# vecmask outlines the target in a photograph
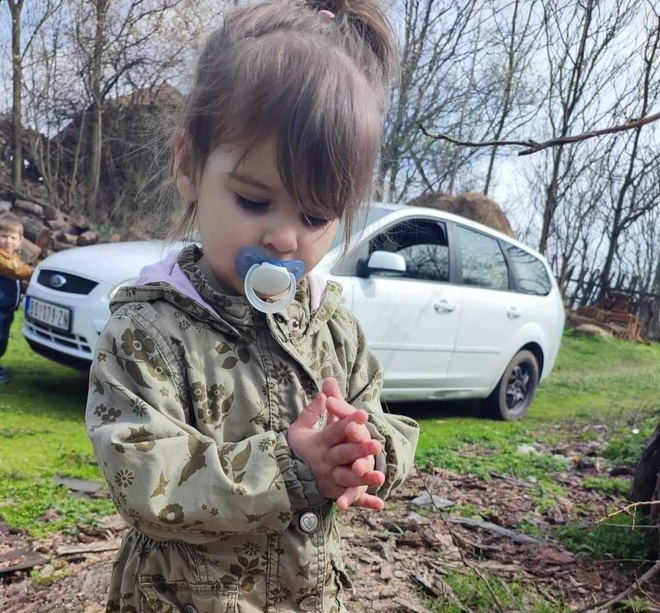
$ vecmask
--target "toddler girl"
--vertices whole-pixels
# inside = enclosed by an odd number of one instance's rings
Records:
[[[181,122],[172,141],[171,177],[187,207],[171,237],[199,231],[201,248],[193,244],[144,269],[134,285],[120,289],[111,301],[112,316],[99,340],[90,378],[86,425],[116,507],[131,526],[113,566],[107,612],[250,613],[302,611],[343,612],[342,591],[351,586],[342,561],[333,504],[343,511],[351,505],[376,510],[411,471],[419,427],[412,419],[384,414],[379,399],[384,371],[368,349],[360,325],[341,303],[341,287],[308,275],[331,247],[341,219],[348,242],[355,213],[369,201],[388,82],[396,63],[396,48],[390,27],[375,0],[325,1],[318,5],[281,1],[234,8],[205,44]]]

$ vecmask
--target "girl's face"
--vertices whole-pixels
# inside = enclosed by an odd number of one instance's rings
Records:
[[[243,148],[236,146],[219,146],[210,154],[199,182],[194,186],[183,171],[177,174],[177,188],[187,201],[197,200],[199,229],[203,249],[208,262],[216,276],[238,292],[244,295],[244,284],[237,274],[235,261],[240,248],[248,246],[260,246],[275,259],[304,261],[307,275],[327,252],[337,232],[339,220],[305,215],[298,204],[285,189],[277,171],[274,144],[269,140],[254,148],[241,160]]]

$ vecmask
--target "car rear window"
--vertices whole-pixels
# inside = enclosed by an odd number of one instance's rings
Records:
[[[552,285],[545,266],[539,259],[532,254],[522,249],[511,244],[506,244],[506,249],[509,260],[512,264],[517,283],[517,290],[523,293],[542,296],[549,295]]]
[[[461,226],[457,226],[459,237],[462,266],[462,272],[463,284],[498,290],[509,290],[508,270],[505,258],[498,241],[479,232],[474,231]]]

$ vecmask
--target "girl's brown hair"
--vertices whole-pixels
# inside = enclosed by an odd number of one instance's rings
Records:
[[[311,216],[343,217],[347,247],[355,214],[372,196],[374,165],[380,149],[382,118],[391,80],[397,70],[398,52],[393,31],[377,0],[311,0],[304,4],[289,0],[279,0],[228,10],[222,26],[210,35],[200,56],[192,89],[185,102],[175,134],[185,134],[188,145],[185,166],[194,181],[200,180],[208,155],[221,143],[246,143],[246,151],[259,140],[272,137],[276,144],[278,170],[285,188]],[[188,203],[185,213],[169,234],[170,238],[189,236],[195,221],[196,203]],[[169,145],[168,176],[173,182],[176,178],[175,135]],[[320,10],[330,11],[336,15],[332,20]]]

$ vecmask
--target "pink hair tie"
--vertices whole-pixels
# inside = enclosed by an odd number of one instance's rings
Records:
[[[328,18],[328,19],[332,19],[336,16],[335,15],[333,12],[324,9],[325,10],[319,10],[319,13]]]

